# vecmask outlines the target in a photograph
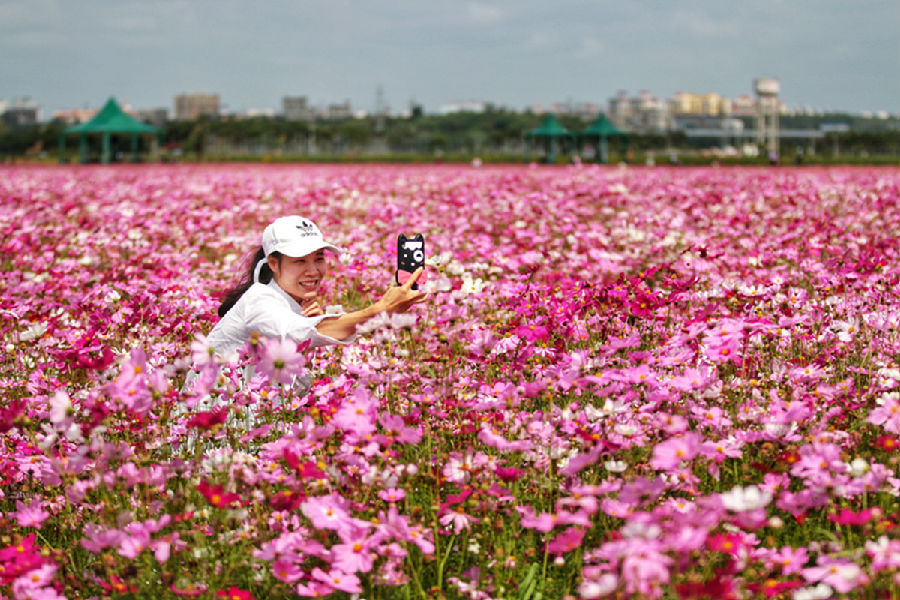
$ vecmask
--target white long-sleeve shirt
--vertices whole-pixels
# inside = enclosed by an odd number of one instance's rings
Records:
[[[266,284],[254,283],[208,334],[207,341],[219,356],[228,357],[250,340],[252,333],[257,332],[264,337],[284,339],[288,338],[298,343],[309,340],[312,348],[330,345],[347,345],[356,339],[356,334],[340,340],[319,333],[316,329],[316,325],[327,317],[337,316],[342,313],[327,314],[313,317],[304,316],[300,305],[273,280]]]

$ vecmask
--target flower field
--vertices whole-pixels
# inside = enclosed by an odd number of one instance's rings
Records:
[[[900,177],[896,169],[783,169],[405,166],[149,166],[0,168],[0,318],[3,352],[0,362],[0,597],[26,599],[196,596],[233,599],[306,597],[515,599],[598,598],[887,598],[900,596],[900,240]],[[347,253],[333,260],[321,303],[353,310],[376,300],[392,279],[398,232],[425,233],[431,298],[407,315],[371,320],[353,345],[308,351],[275,340],[255,339],[236,357],[214,357],[205,343],[221,293],[240,277],[266,223],[287,213],[309,216]],[[314,383],[306,393],[290,382],[306,372]],[[195,388],[181,388],[190,368],[200,371]]]

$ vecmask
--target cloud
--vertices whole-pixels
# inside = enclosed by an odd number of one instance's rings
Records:
[[[35,29],[31,30],[20,31],[3,36],[3,45],[14,47],[27,47],[31,48],[38,47],[60,45],[67,41],[67,36],[60,32],[48,30]]]
[[[670,22],[674,30],[680,30],[692,36],[703,38],[732,38],[742,33],[742,25],[734,16],[716,17],[705,12],[694,10],[688,11],[675,11]]]
[[[579,58],[586,59],[595,58],[602,55],[607,49],[607,47],[603,40],[592,37],[581,39],[579,48],[576,52],[576,56]]]
[[[127,32],[141,32],[156,29],[159,23],[159,19],[156,16],[131,14],[127,15],[124,14],[120,15],[111,15],[106,17],[104,21],[107,26],[115,30]]]
[[[11,30],[27,25],[60,23],[63,12],[57,0],[11,0],[0,2],[0,25],[2,29]]]
[[[469,2],[466,7],[469,18],[479,24],[492,24],[501,20],[505,15],[503,9],[498,6],[481,2]]]
[[[530,49],[539,49],[548,47],[551,42],[551,36],[544,32],[534,32],[529,35],[525,41],[524,46]]]

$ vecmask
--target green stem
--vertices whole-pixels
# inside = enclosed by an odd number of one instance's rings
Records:
[[[442,591],[444,566],[454,545],[456,535],[454,534],[451,538],[443,557],[438,563],[437,584],[438,589]]]
[[[542,595],[545,590],[547,578],[547,571],[549,552],[549,546],[545,541],[545,547],[543,561],[541,578],[540,587],[540,591]]]

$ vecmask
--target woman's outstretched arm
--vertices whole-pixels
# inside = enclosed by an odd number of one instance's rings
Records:
[[[390,287],[379,300],[364,309],[334,317],[323,319],[316,327],[317,333],[339,340],[344,339],[356,333],[357,326],[365,322],[383,312],[390,314],[406,312],[413,305],[423,302],[427,299],[428,294],[410,288],[424,269],[419,268],[413,274],[403,285]]]

